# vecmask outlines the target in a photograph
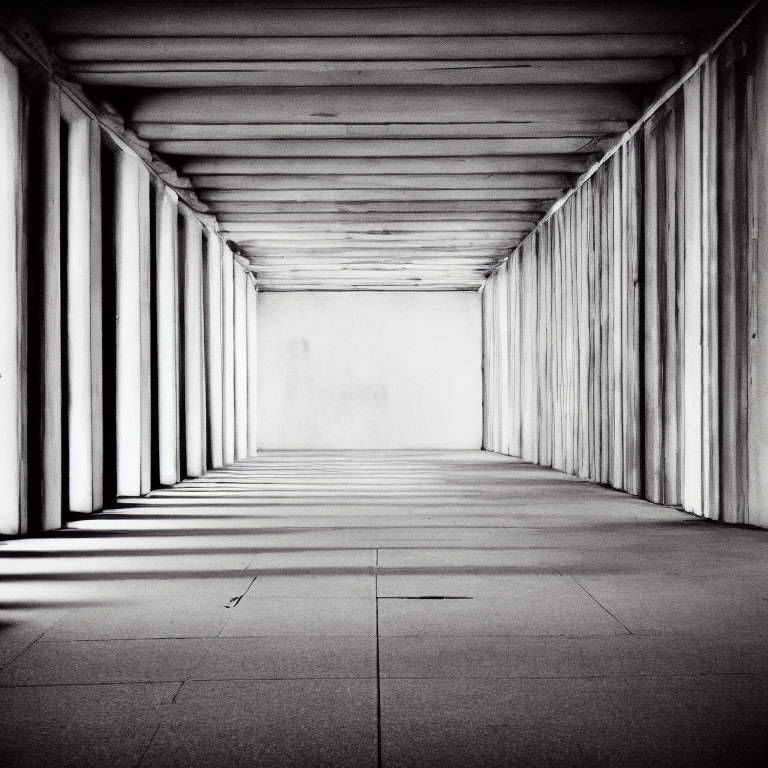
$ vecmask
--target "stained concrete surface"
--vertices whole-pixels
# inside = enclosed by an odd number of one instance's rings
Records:
[[[82,521],[45,537],[0,542],[0,760],[3,766],[755,766],[768,764],[768,532],[720,526],[513,459],[480,452],[373,452],[267,453]]]

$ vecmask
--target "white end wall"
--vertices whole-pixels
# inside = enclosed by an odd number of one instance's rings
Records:
[[[481,301],[478,292],[294,292],[290,293],[260,293],[258,311],[258,427],[260,449],[480,449],[482,428],[481,334]]]

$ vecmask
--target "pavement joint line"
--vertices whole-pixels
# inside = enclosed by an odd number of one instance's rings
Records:
[[[162,718],[160,718],[154,731],[140,757],[136,764],[136,768],[138,768],[142,764],[158,733],[163,722]],[[175,701],[175,695],[174,697],[174,703]]]
[[[768,672],[758,671],[730,672],[690,672],[671,673],[600,674],[552,675],[442,675],[434,674],[418,676],[412,675],[384,675],[383,680],[508,680],[536,680],[540,681],[559,680],[639,680],[650,679],[731,678],[768,677]],[[63,688],[109,686],[135,686],[179,684],[179,688],[173,698],[172,703],[176,704],[176,699],[185,683],[196,683],[245,682],[251,683],[266,682],[340,681],[354,680],[365,681],[374,679],[369,676],[303,676],[299,677],[245,677],[189,678],[183,681],[175,680],[120,680],[84,682],[60,682],[21,684],[0,684],[0,690],[30,689],[37,688]]]
[[[610,611],[601,603],[571,574],[569,574],[570,578],[603,610],[607,613],[619,624],[625,629],[628,634],[633,635],[634,633]]]
[[[185,682],[192,680],[195,673],[200,667],[212,650],[215,642],[216,638],[210,638],[207,647],[197,662],[192,669],[187,675],[185,679],[182,683],[182,687]],[[174,697],[174,703],[175,701],[175,695]]]
[[[374,575],[375,585],[375,608],[376,630],[376,710],[377,732],[377,767],[382,768],[382,734],[381,711],[381,676],[380,653],[379,612],[378,579],[379,550],[377,547],[376,552],[375,566],[377,571]]]
[[[57,682],[22,684],[14,684],[12,685],[0,683],[0,689],[8,690],[24,688],[56,688],[79,687],[116,686],[135,686],[179,684],[179,691],[185,681],[175,679],[173,680],[116,680],[94,681],[66,682]],[[174,696],[178,694],[178,690]]]

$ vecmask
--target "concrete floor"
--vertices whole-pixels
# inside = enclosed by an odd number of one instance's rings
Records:
[[[0,542],[0,762],[4,766],[463,766],[731,766],[768,764],[768,532],[718,526],[538,467],[488,453],[360,452],[265,455],[89,519],[44,538]]]

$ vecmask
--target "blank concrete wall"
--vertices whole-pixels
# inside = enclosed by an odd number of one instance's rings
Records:
[[[297,292],[260,294],[258,310],[258,423],[260,449],[355,449],[390,448],[479,449],[481,444],[482,405],[481,358],[481,304],[479,294],[472,292],[435,293],[403,292]]]

